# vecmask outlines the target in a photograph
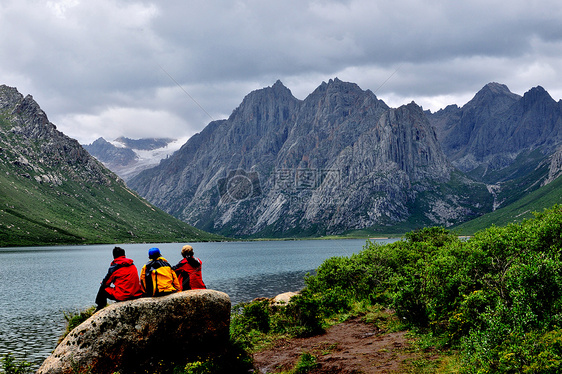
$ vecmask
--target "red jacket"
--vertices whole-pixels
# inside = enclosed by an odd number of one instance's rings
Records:
[[[136,298],[142,295],[138,273],[137,269],[132,260],[124,256],[120,256],[113,260],[107,274],[101,283],[106,286],[105,291],[118,301],[122,301]],[[114,287],[109,287],[112,283]]]
[[[189,262],[185,257],[178,264],[173,267],[173,269],[176,273],[182,287],[182,290],[197,289],[206,289],[206,285],[204,283],[202,279],[202,275],[201,271],[202,265],[202,261],[198,258],[191,257]]]

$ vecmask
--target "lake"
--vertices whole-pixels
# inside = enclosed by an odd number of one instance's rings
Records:
[[[10,352],[18,359],[23,359],[38,365],[52,352],[65,327],[64,313],[85,309],[93,305],[100,282],[105,275],[112,259],[113,245],[90,245],[86,246],[71,246],[0,248],[0,283],[1,287],[0,312],[0,357]],[[335,256],[349,256],[362,250],[367,241],[362,239],[344,240],[255,241],[243,242],[190,243],[194,248],[195,256],[203,260],[203,279],[209,289],[219,290],[228,294],[233,305],[260,297],[271,297],[284,292],[301,290],[304,286],[304,276],[314,271],[325,259]],[[119,245],[126,250],[126,256],[133,259],[139,271],[148,260],[148,249],[154,246],[160,248],[162,255],[174,266],[181,258],[180,253],[183,243],[161,244],[127,244]],[[392,240],[375,240],[381,242]]]

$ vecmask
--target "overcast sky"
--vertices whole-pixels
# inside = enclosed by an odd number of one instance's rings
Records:
[[[372,91],[390,106],[397,107],[413,100],[425,109],[437,110],[451,104],[463,105],[488,82],[505,83],[513,93],[522,94],[540,84],[558,101],[562,98],[562,2],[558,0],[470,0],[352,0],[346,1],[268,0],[174,0],[148,1],[120,0],[0,0],[0,84],[16,87],[24,95],[31,94],[59,130],[87,145],[99,137],[112,140],[119,136],[186,138],[201,130],[213,119],[226,119],[250,91],[273,85],[279,78],[298,99],[303,99],[323,82],[336,77]]]

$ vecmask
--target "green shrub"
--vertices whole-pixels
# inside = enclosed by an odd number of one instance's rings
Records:
[[[242,303],[234,306],[231,314],[230,329],[230,336],[236,343],[250,350],[256,342],[262,339],[263,333],[256,329],[259,325],[253,315],[247,315],[244,311],[260,309],[252,307],[248,308],[249,303]]]
[[[447,244],[453,242],[457,240],[456,236],[449,231],[444,228],[440,227],[427,227],[406,233],[404,237],[408,242],[413,243],[424,243],[434,247],[442,247]]]
[[[314,369],[318,366],[317,360],[316,356],[313,355],[305,351],[300,357],[295,367],[291,372],[293,374],[305,374]]]
[[[337,287],[328,289],[321,293],[320,300],[320,307],[323,315],[327,317],[339,313],[343,313],[349,311],[351,307],[352,300],[349,294],[339,286]]]
[[[235,341],[231,340],[230,345],[227,347],[226,351],[219,354],[210,355],[206,357],[197,357],[193,359],[182,368],[175,369],[173,373],[182,374],[227,374],[248,373],[253,367],[253,362],[252,357],[244,348]]]
[[[562,330],[556,330],[543,333],[537,332],[532,332],[525,334],[518,334],[514,333],[504,336],[498,344],[490,349],[487,344],[477,347],[481,349],[471,349],[469,354],[465,354],[465,372],[515,373],[560,373],[562,366]]]
[[[321,302],[317,295],[305,291],[291,298],[290,302],[287,305],[282,311],[289,321],[289,326],[297,328],[294,331],[300,336],[316,334],[324,331],[322,323],[322,315],[320,310]]]
[[[429,319],[425,301],[422,294],[423,290],[423,282],[419,275],[414,274],[397,277],[394,282],[396,289],[395,296],[393,302],[393,306],[397,315],[407,323],[413,326],[424,327],[428,326]]]
[[[70,312],[64,312],[64,317],[66,321],[66,327],[65,331],[59,340],[59,343],[75,328],[92,316],[96,312],[96,308],[97,307],[93,306],[85,310]]]
[[[13,357],[11,353],[7,353],[4,357],[1,358],[3,373],[8,374],[25,374],[32,373],[31,363],[24,361],[18,361]]]
[[[242,318],[244,318],[244,324],[246,328],[253,329],[266,333],[270,331],[270,303],[267,299],[265,300],[258,300],[253,302],[241,304],[242,312]]]

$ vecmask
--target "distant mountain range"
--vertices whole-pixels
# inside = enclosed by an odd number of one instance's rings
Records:
[[[531,154],[536,150],[542,157],[552,154],[562,142],[562,101],[555,102],[541,86],[533,88],[522,97],[511,92],[505,85],[490,83],[477,93],[474,98],[461,108],[454,104],[429,116],[430,122],[434,125],[436,132],[444,151],[454,166],[478,179],[492,183],[511,179],[514,175],[499,176],[498,173],[513,164],[518,157],[535,159]]]
[[[560,159],[562,140],[562,101],[557,102],[540,86],[531,89],[522,96],[511,93],[504,84],[490,83],[481,89],[474,98],[461,108],[453,105],[428,116],[429,120],[434,126],[442,147],[452,164],[475,180],[487,183],[495,199],[494,210],[513,203],[539,188],[551,182],[559,176],[561,168]],[[562,204],[560,199],[554,201]]]
[[[147,199],[176,217],[207,231],[242,237],[261,237],[344,234],[359,231],[366,233],[384,233],[401,232],[429,225],[455,226],[515,202],[555,179],[560,173],[560,157],[554,156],[562,141],[562,102],[555,102],[542,87],[533,88],[522,97],[513,93],[503,84],[489,83],[461,108],[453,105],[432,114],[413,103],[396,108],[390,108],[370,91],[364,91],[355,84],[334,79],[322,84],[304,100],[297,100],[279,80],[272,86],[250,93],[228,119],[212,122],[177,152],[154,168],[145,170],[127,183]]]
[[[452,105],[433,114],[413,103],[390,109],[370,91],[337,79],[324,82],[305,99],[300,101],[281,83],[249,93],[227,119],[212,122],[178,149],[179,144],[170,139],[117,139],[109,143],[102,138],[84,147],[127,180],[127,184],[91,156],[81,145],[58,131],[31,96],[24,97],[13,88],[0,85],[0,245],[26,244],[188,240],[219,238],[205,232],[241,238],[398,234],[428,225],[441,225],[470,233],[492,223],[507,223],[529,216],[530,211],[561,203],[562,143],[562,101],[555,102],[542,87],[534,87],[522,96],[511,93],[504,84],[488,83],[463,107]],[[143,171],[148,159],[153,166]]]
[[[42,245],[144,242],[160,242],[209,240],[219,238],[194,228],[162,211],[141,198],[124,184],[122,180],[105,167],[87,152],[77,142],[58,131],[30,95],[24,97],[14,88],[0,84],[0,246]]]
[[[100,161],[107,167],[126,181],[135,176],[142,171],[157,165],[161,160],[168,157],[174,152],[179,149],[182,144],[176,139],[164,138],[132,139],[124,137],[120,137],[111,142],[106,141],[104,138],[99,138],[91,144],[83,146],[89,153]]]

